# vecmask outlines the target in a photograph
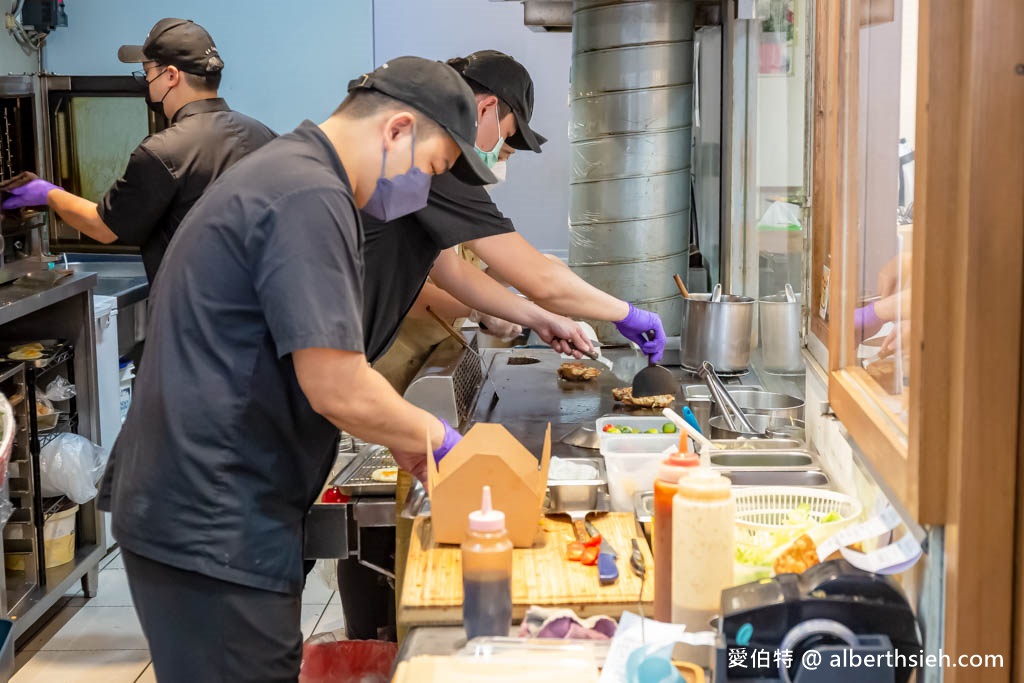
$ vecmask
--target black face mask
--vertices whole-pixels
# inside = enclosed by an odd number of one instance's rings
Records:
[[[169,87],[162,97],[159,101],[154,101],[150,96],[149,85],[165,73],[166,69],[151,80],[145,84],[145,101],[149,109],[155,113],[161,115],[165,115],[163,107],[163,102],[170,91]]]

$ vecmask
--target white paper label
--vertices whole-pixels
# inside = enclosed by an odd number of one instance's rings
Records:
[[[886,506],[879,514],[863,523],[847,527],[823,542],[818,548],[819,561],[823,561],[837,551],[851,564],[861,570],[881,574],[893,574],[905,571],[914,565],[923,553],[921,546],[909,531],[899,540],[868,553],[852,550],[848,546],[890,533],[902,525],[902,519],[892,506]]]

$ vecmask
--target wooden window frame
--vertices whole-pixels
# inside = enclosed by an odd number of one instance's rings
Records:
[[[913,249],[911,325],[911,388],[908,430],[897,429],[867,392],[864,372],[843,362],[854,357],[853,316],[859,246],[855,232],[843,228],[857,224],[855,145],[857,106],[858,39],[864,0],[838,0],[817,4],[816,33],[813,226],[828,233],[829,243],[815,247],[814,277],[819,277],[824,258],[831,253],[830,324],[812,326],[829,351],[829,399],[835,413],[881,478],[917,522],[945,526],[945,652],[959,654],[1002,654],[1010,665],[1000,670],[949,669],[944,672],[946,682],[1021,680],[1024,639],[1024,608],[1014,610],[1024,599],[1024,570],[1014,571],[1014,557],[1024,555],[1024,510],[1015,500],[1022,494],[1024,439],[1024,343],[1024,206],[1019,189],[1024,186],[1024,122],[1024,87],[1018,33],[1024,25],[1024,5],[993,0],[965,0],[955,3],[920,0],[915,165],[915,230]]]

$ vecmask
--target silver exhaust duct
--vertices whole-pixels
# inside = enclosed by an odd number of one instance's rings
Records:
[[[576,273],[595,286],[629,302],[661,314],[668,335],[678,335],[681,321],[681,300],[672,278],[676,272],[686,278],[690,225],[690,174],[693,73],[694,0],[574,0],[570,130],[571,162],[569,264]],[[611,323],[595,325],[601,341],[622,340]]]

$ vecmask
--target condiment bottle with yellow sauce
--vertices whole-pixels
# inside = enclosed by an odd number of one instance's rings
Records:
[[[672,622],[686,624],[688,630],[707,630],[709,621],[719,610],[722,590],[733,585],[735,545],[735,507],[730,480],[717,472],[699,467],[696,471],[680,479],[673,505],[672,540]]]

